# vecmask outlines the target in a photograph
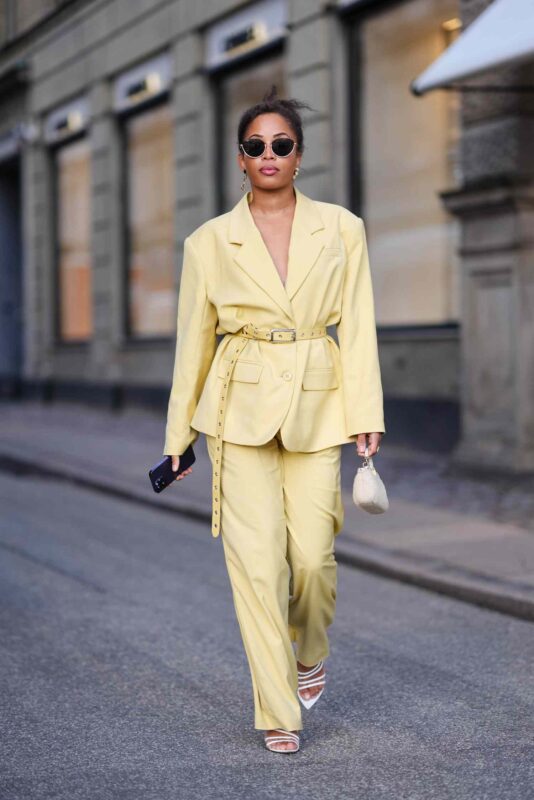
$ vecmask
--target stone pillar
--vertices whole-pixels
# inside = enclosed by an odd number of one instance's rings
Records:
[[[445,207],[459,218],[461,225],[460,257],[462,270],[461,307],[461,382],[462,436],[452,456],[453,461],[480,468],[526,471],[534,469],[534,147],[534,92],[484,92],[462,93],[462,113],[461,188],[441,193]],[[499,69],[465,81],[470,85],[534,85],[534,64]],[[461,0],[462,18],[466,26],[489,4],[488,0]]]

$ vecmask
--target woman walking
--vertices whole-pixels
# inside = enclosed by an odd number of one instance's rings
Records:
[[[178,469],[180,454],[204,432],[212,468],[212,535],[221,537],[238,622],[250,669],[253,691],[255,728],[264,731],[266,747],[277,752],[297,752],[302,725],[301,706],[311,708],[321,696],[326,682],[325,660],[330,653],[327,630],[335,615],[337,576],[334,543],[344,524],[340,477],[341,444],[353,443],[357,455],[375,455],[385,429],[371,277],[363,221],[344,207],[306,197],[294,184],[304,151],[300,102],[278,98],[274,87],[264,100],[244,113],[238,127],[238,164],[251,188],[231,210],[205,222],[186,238],[179,295],[175,362],[168,411],[164,453],[173,456],[173,469]],[[338,343],[325,331],[335,324]],[[224,334],[217,348],[216,334]],[[177,480],[191,473],[190,467]]]

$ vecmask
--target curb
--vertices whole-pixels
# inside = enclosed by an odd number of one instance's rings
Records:
[[[521,586],[493,576],[462,569],[442,561],[415,554],[389,550],[369,544],[341,532],[336,538],[335,547],[336,560],[342,564],[389,579],[421,588],[464,602],[527,621],[534,622],[534,600],[531,586],[524,587],[531,596],[520,593]],[[187,518],[210,524],[211,512],[206,506],[198,504],[186,504],[181,501],[170,502],[147,490],[147,495],[132,491],[131,485],[106,476],[106,482],[85,475],[75,474],[62,468],[40,461],[38,467],[33,462],[7,452],[0,452],[0,471],[16,474],[43,476],[60,480],[110,496],[118,497],[158,511],[174,514],[178,513]]]
[[[524,586],[525,590],[530,592],[530,596],[517,591],[522,587],[493,576],[462,569],[443,561],[436,560],[415,554],[408,555],[372,546],[365,542],[350,538],[340,547],[336,544],[336,557],[339,562],[361,570],[450,597],[454,599],[524,620],[534,622],[534,600],[532,596],[532,587]]]

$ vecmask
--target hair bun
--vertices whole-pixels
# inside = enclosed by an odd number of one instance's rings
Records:
[[[271,84],[271,89],[266,92],[262,98],[263,102],[268,102],[273,100],[277,98],[277,88],[275,84]]]

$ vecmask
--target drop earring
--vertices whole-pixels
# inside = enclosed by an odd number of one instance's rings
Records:
[[[296,167],[293,174],[293,177],[296,178],[299,173],[299,167]]]
[[[245,186],[247,178],[247,174],[246,170],[243,170],[244,177],[241,185],[241,191],[244,192],[245,190]]]

